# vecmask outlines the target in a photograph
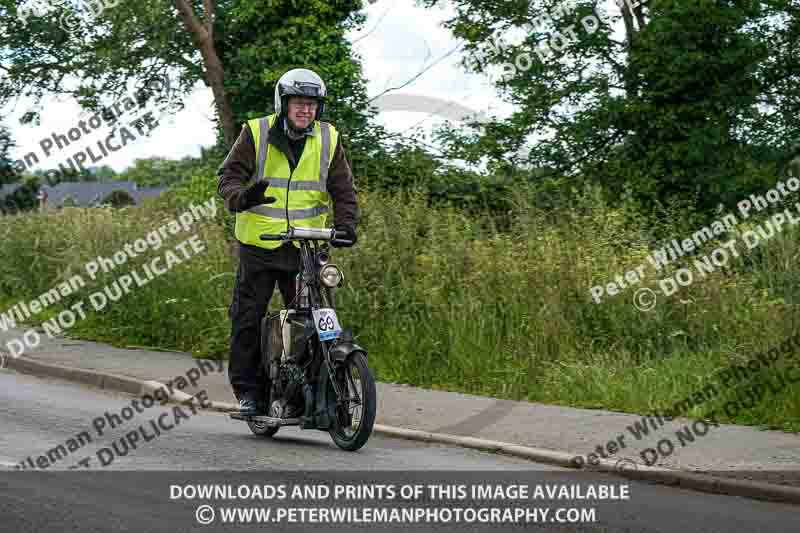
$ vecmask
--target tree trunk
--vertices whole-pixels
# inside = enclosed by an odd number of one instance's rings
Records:
[[[617,3],[621,10],[625,27],[626,39],[626,43],[629,67],[632,65],[632,55],[636,46],[637,33],[644,28],[646,21],[643,11],[643,7],[640,0],[626,0],[623,2],[618,0]],[[638,93],[638,81],[635,70],[636,69],[630,68],[625,81],[626,95],[629,99],[633,98]]]
[[[203,59],[206,84],[211,87],[226,147],[230,148],[235,141],[237,135],[230,98],[224,87],[224,67],[215,49],[213,35],[213,27],[215,16],[215,5],[214,0],[204,0],[205,24],[198,20],[187,0],[175,0],[175,4],[186,29],[191,35],[200,52]]]
[[[211,87],[220,122],[223,132],[226,148],[231,148],[236,139],[237,133],[234,123],[232,108],[229,96],[224,87],[224,69],[222,63],[217,55],[212,42],[208,42],[201,50],[206,68],[206,74],[208,83]]]

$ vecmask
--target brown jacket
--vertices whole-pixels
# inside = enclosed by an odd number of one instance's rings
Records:
[[[226,207],[233,212],[241,211],[244,199],[244,193],[256,169],[256,152],[253,135],[248,124],[245,123],[237,140],[217,172],[219,178],[218,193],[224,199]],[[334,225],[355,228],[358,221],[358,210],[353,175],[345,156],[340,134],[328,174],[327,188],[334,205]],[[269,131],[269,143],[286,155],[291,168],[295,168],[304,148],[305,139],[291,143],[284,132],[280,121],[276,121]]]

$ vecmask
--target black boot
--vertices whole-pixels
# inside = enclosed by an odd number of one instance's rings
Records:
[[[258,415],[260,410],[257,401],[253,399],[248,398],[244,398],[239,401],[239,411],[240,415],[245,416],[254,416]]]

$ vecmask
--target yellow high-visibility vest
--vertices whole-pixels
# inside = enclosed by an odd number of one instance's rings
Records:
[[[273,115],[248,121],[256,148],[257,169],[253,180],[269,180],[269,185],[265,192],[265,197],[276,197],[276,203],[255,206],[246,211],[236,213],[235,236],[241,243],[273,250],[281,245],[280,241],[261,241],[260,234],[277,234],[287,231],[287,201],[288,205],[288,223],[295,227],[325,228],[330,199],[327,189],[328,173],[338,139],[338,132],[330,123],[314,121],[314,135],[307,137],[302,155],[295,170],[291,173],[289,162],[285,154],[267,142],[267,133],[277,117]]]

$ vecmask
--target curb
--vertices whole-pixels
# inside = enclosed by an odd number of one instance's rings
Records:
[[[401,428],[379,424],[375,424],[374,431],[385,436],[423,442],[446,444],[493,453],[501,453],[520,458],[577,470],[598,471],[610,473],[637,480],[673,486],[691,490],[786,503],[800,504],[800,488],[761,482],[745,481],[667,468],[648,467],[631,461],[620,460],[616,462],[602,459],[590,468],[580,468],[575,461],[575,454],[536,448],[505,442]],[[21,356],[17,358],[5,358],[6,367],[23,373],[53,377],[89,385],[99,388],[139,395],[151,393],[166,386],[156,381],[146,381],[124,376],[40,362]],[[211,401],[211,406],[207,410],[225,413],[236,410],[238,406],[225,402]],[[170,401],[182,404],[192,403],[193,396],[181,391],[174,391],[169,397]]]
[[[16,358],[5,358],[5,367],[22,373],[57,378],[92,386],[97,388],[117,391],[140,396],[154,393],[159,389],[168,389],[165,385],[156,381],[146,381],[114,374],[47,363],[42,363],[26,357],[21,356]],[[168,401],[183,404],[192,403],[194,397],[181,391],[173,391],[168,397]]]
[[[663,467],[651,467],[621,460],[615,462],[604,459],[600,459],[597,465],[586,469],[588,471],[598,471],[616,474],[627,478],[654,483],[668,485],[701,492],[713,493],[783,503],[800,504],[800,488],[755,481],[740,480],[715,476]]]

